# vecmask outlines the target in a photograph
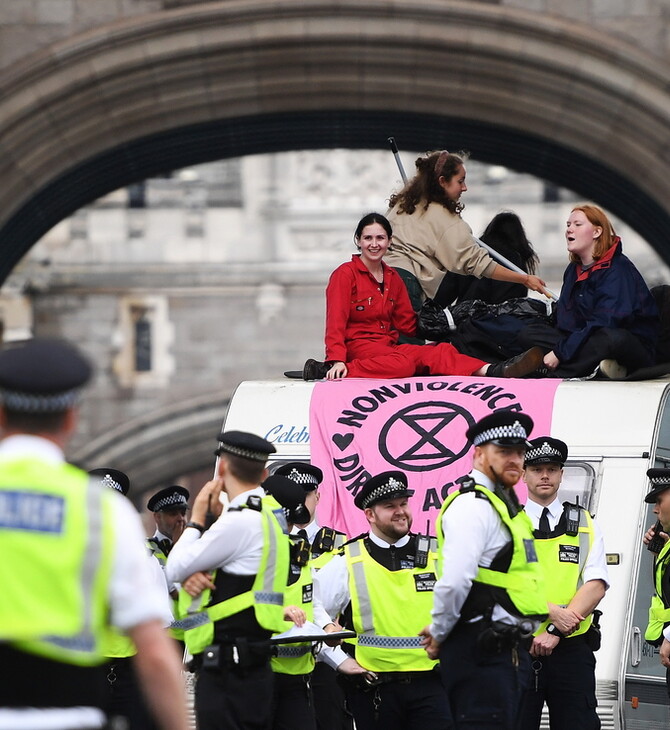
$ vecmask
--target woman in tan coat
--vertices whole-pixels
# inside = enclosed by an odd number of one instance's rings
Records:
[[[393,241],[384,261],[397,270],[405,282],[416,312],[425,298],[435,299],[446,271],[522,284],[529,289],[548,295],[543,280],[534,275],[514,272],[495,262],[484,248],[476,243],[470,226],[459,216],[464,207],[459,199],[466,190],[466,170],[462,156],[443,151],[430,153],[416,160],[417,172],[401,191],[390,198],[391,209],[387,216],[393,227]]]

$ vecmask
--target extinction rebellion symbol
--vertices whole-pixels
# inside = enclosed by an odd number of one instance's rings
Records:
[[[379,451],[386,461],[401,469],[409,471],[429,471],[445,467],[457,461],[466,454],[470,445],[465,435],[466,430],[476,421],[466,409],[453,403],[430,401],[409,406],[395,413],[384,425],[379,435]]]

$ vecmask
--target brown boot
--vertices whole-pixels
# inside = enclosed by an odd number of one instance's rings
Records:
[[[539,347],[534,347],[521,354],[502,362],[490,364],[486,374],[487,377],[516,378],[520,378],[528,375],[534,372],[542,365],[544,356],[542,349]]]

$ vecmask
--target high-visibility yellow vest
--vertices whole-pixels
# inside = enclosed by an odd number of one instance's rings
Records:
[[[666,570],[670,569],[670,541],[667,541],[655,560],[654,567],[654,574],[655,594],[652,598],[650,607],[648,624],[645,633],[645,639],[650,642],[655,643],[661,641],[663,630],[665,624],[670,623],[670,607],[666,606],[662,598],[662,579]]]
[[[313,554],[310,561],[310,565],[313,571],[317,571],[321,569],[337,554],[338,554],[344,544],[347,540],[347,536],[336,531],[332,549],[321,553],[317,555]],[[321,528],[322,531],[325,528]]]
[[[438,662],[429,659],[420,642],[419,631],[430,623],[430,614],[433,603],[433,590],[436,579],[437,557],[433,540],[426,567],[390,571],[372,558],[365,546],[362,538],[344,546],[344,555],[347,565],[353,625],[358,637],[348,641],[355,646],[355,659],[365,668],[376,672],[409,671],[430,671]]]
[[[578,534],[574,536],[567,534],[549,538],[535,538],[535,545],[539,561],[545,576],[546,601],[561,606],[567,606],[583,583],[583,571],[592,548],[595,534],[593,520],[587,510],[580,508]],[[588,616],[567,638],[571,638],[587,632],[592,622],[592,616]],[[550,622],[547,618],[536,631],[535,635],[542,633]]]
[[[0,460],[0,563],[0,582],[3,598],[0,602],[0,640],[9,642],[20,650],[76,665],[95,665],[103,660],[101,646],[108,628],[108,601],[114,543],[113,502],[119,496],[90,479],[88,474],[68,464],[55,464],[28,458]]]
[[[194,655],[200,654],[214,639],[214,623],[252,607],[257,621],[264,629],[280,633],[284,627],[283,615],[284,597],[289,567],[289,545],[281,506],[271,496],[264,496],[261,501],[261,516],[263,535],[263,547],[259,569],[250,590],[215,604],[207,606],[212,594],[209,588],[193,599],[181,588],[178,603],[178,617],[170,627],[184,630],[184,639],[189,652]],[[218,571],[214,571],[212,580],[216,581]],[[249,508],[246,503],[241,508]]]
[[[271,666],[273,671],[281,674],[298,675],[308,674],[314,670],[315,661],[312,649],[314,644],[310,643],[279,644],[274,649],[276,654],[271,661]],[[309,622],[313,622],[314,617],[313,608],[313,584],[310,563],[302,566],[298,580],[285,589],[284,600],[284,605],[295,605],[303,609]],[[283,631],[290,629],[294,624],[285,620]]]
[[[437,522],[437,534],[439,549],[439,572],[442,573],[442,547],[445,538],[442,525],[442,517],[454,500],[464,493],[474,491],[486,498],[498,514],[510,533],[513,545],[512,557],[508,570],[504,572],[480,566],[473,582],[501,590],[506,593],[514,613],[520,617],[536,618],[542,620],[547,617],[547,606],[545,596],[544,580],[535,549],[532,524],[527,514],[521,509],[512,517],[507,505],[494,493],[483,486],[475,484],[464,489],[457,490],[449,495],[443,504]]]
[[[167,557],[163,550],[153,538],[146,538],[146,545],[151,555],[157,559],[163,570],[164,570],[167,562]],[[171,637],[182,642],[184,639],[184,633],[183,629],[178,629],[170,627],[168,631]],[[170,595],[170,603],[173,616],[177,617],[179,614],[178,598],[174,600]],[[109,656],[123,656],[118,654],[117,654]]]

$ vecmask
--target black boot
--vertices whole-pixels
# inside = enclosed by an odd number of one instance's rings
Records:
[[[324,379],[330,367],[326,362],[320,362],[313,359],[309,359],[305,362],[302,373],[302,376],[305,381]]]
[[[486,374],[487,377],[518,378],[526,376],[534,372],[542,365],[544,356],[543,351],[540,347],[533,347],[521,354],[502,362],[490,364]]]

